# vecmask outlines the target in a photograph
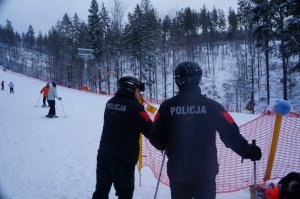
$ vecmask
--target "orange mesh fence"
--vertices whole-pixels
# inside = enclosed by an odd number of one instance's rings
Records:
[[[279,140],[272,170],[271,179],[281,178],[282,177],[293,171],[300,172],[300,115],[295,113],[291,113],[287,116],[284,115],[281,126]],[[247,188],[254,182],[254,167],[253,162],[249,160],[245,160],[241,164],[241,157],[236,154],[230,149],[227,149],[217,134],[216,142],[218,151],[219,172],[216,179],[217,193],[231,192]],[[269,112],[241,126],[240,127],[240,132],[250,143],[252,139],[255,139],[257,144],[262,149],[262,159],[257,162],[257,183],[260,184],[264,182],[263,180],[270,151],[276,116],[276,113]],[[142,166],[149,166],[153,172],[155,177],[158,178],[163,158],[163,153],[152,146],[147,138],[143,137],[142,156],[143,157]],[[166,185],[169,185],[169,180],[167,174],[167,156],[163,166],[160,182]],[[149,113],[150,117],[154,119],[154,114]]]

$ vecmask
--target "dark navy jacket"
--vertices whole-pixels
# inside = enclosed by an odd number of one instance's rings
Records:
[[[199,182],[215,178],[218,172],[218,168],[216,142],[216,131],[218,131],[221,139],[225,145],[241,156],[245,153],[248,145],[247,141],[241,135],[238,127],[227,111],[218,103],[202,95],[199,86],[192,86],[192,87],[181,89],[178,95],[162,103],[156,116],[155,115],[154,125],[150,133],[150,142],[159,150],[166,150],[168,159],[167,168],[167,172],[170,179],[180,182]]]
[[[152,121],[144,109],[144,106],[139,103],[134,97],[133,93],[128,92],[126,91],[118,90],[115,96],[108,101],[106,105],[104,116],[104,122],[100,145],[98,152],[101,154],[110,156],[127,158],[135,162],[137,161],[139,152],[139,141],[140,131],[144,136],[148,137],[152,125]]]

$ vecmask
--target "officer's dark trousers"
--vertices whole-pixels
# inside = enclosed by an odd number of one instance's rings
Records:
[[[55,104],[55,100],[48,100],[48,103],[50,107],[48,115],[56,115]]]
[[[172,181],[170,181],[171,194],[171,198],[174,199],[215,199],[216,195],[216,187],[215,178],[211,180],[199,183],[180,183]]]
[[[97,162],[96,181],[97,179],[96,185],[96,189],[93,195],[92,199],[108,199],[110,190],[113,182],[116,191],[116,195],[120,199],[132,199],[133,195],[134,187],[134,177],[135,165],[136,163],[127,159],[117,157],[105,156],[98,153]]]

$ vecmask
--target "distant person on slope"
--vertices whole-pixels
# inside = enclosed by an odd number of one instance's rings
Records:
[[[1,84],[1,90],[4,90],[4,81],[2,81]]]
[[[48,103],[50,107],[48,115],[46,115],[46,117],[53,118],[58,117],[56,116],[55,103],[55,98],[59,99],[60,101],[61,99],[62,98],[57,96],[56,83],[54,82],[52,82],[52,86],[49,91],[48,94]]]
[[[14,93],[14,85],[12,81],[8,84],[8,85],[10,89],[10,93]]]
[[[218,132],[222,141],[226,146],[245,159],[258,160],[261,158],[261,151],[259,147],[248,143],[246,139],[240,134],[238,127],[228,112],[217,102],[204,96],[201,92],[199,85],[202,75],[202,71],[200,67],[196,62],[186,61],[178,64],[174,71],[175,81],[179,89],[179,94],[163,102],[160,107],[158,112],[155,117],[154,124],[149,136],[150,141],[158,150],[166,150],[166,154],[168,158],[167,167],[167,172],[170,182],[171,195],[172,199],[215,199],[216,195],[216,183],[215,179],[218,172],[217,152],[216,143],[216,132]]]
[[[120,199],[130,199],[133,197],[134,187],[134,180],[135,166],[137,162],[139,153],[139,142],[140,132],[142,132],[147,138],[152,125],[152,121],[144,109],[144,106],[138,102],[141,95],[140,92],[145,90],[144,83],[133,77],[127,76],[119,79],[118,84],[118,89],[114,97],[113,97],[107,102],[104,114],[104,122],[100,144],[97,157],[96,184],[96,189],[91,199],[108,199],[110,190],[113,183],[116,191],[116,195]]]
[[[50,84],[48,82],[47,85],[42,88],[40,92],[42,95],[43,93],[43,103],[42,107],[46,107],[46,101],[48,97],[48,93],[50,88]]]

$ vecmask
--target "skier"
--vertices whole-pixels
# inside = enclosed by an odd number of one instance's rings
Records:
[[[247,103],[246,108],[247,110],[251,112],[252,111],[253,111],[255,106],[255,102],[252,100],[251,100]]]
[[[163,102],[160,107],[158,112],[155,117],[154,124],[149,136],[150,141],[158,150],[166,150],[166,154],[168,158],[167,168],[167,172],[170,182],[171,195],[172,199],[215,199],[216,195],[216,184],[215,179],[218,172],[217,152],[216,143],[216,131],[218,131],[221,139],[227,147],[231,148],[236,153],[245,159],[258,160],[261,158],[261,151],[259,147],[248,143],[240,133],[238,127],[233,119],[227,111],[217,102],[202,95],[199,85],[202,75],[202,71],[200,67],[196,62],[186,61],[178,64],[175,70],[175,81],[179,89],[179,94]]]
[[[1,90],[4,90],[4,81],[2,81],[1,84]]]
[[[50,84],[48,82],[47,85],[42,88],[40,92],[42,95],[43,93],[43,105],[42,106],[43,108],[46,107],[46,101],[48,97],[48,93],[50,88]]]
[[[8,84],[8,85],[10,89],[10,93],[14,93],[14,85],[12,81]]]
[[[48,94],[48,103],[50,107],[48,115],[45,116],[51,118],[56,118],[57,116],[56,117],[55,102],[55,98],[59,99],[60,101],[62,98],[57,96],[56,83],[54,82],[52,82],[52,86],[49,91]]]
[[[92,197],[94,199],[108,199],[112,184],[114,184],[117,196],[121,199],[130,199],[133,197],[134,187],[134,180],[135,166],[138,160],[139,148],[139,142],[140,132],[142,132],[147,138],[152,125],[152,121],[144,109],[144,106],[137,101],[141,96],[140,92],[145,90],[144,84],[135,78],[133,77],[127,76],[119,79],[118,84],[118,89],[114,97],[113,97],[107,102],[104,114],[104,122],[100,144],[97,157],[96,184],[96,189]]]

